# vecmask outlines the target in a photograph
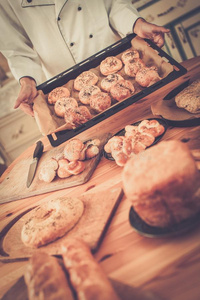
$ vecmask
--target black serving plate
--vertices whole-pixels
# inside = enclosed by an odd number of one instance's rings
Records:
[[[179,235],[188,231],[198,224],[200,220],[200,213],[196,214],[196,215],[170,227],[166,228],[163,228],[151,226],[144,222],[135,211],[133,207],[131,207],[129,213],[129,221],[132,227],[140,234],[147,237],[154,238],[170,237],[174,236]]]
[[[156,137],[154,142],[149,146],[146,149],[154,145],[161,140],[165,133],[168,127],[168,126],[167,122],[163,119],[159,118],[149,118],[144,120],[157,120],[160,124],[164,126],[165,130],[164,131],[160,136]],[[115,161],[114,160],[114,159],[110,153],[107,153],[104,149],[104,153],[103,153],[105,158],[111,160]],[[124,136],[125,134],[125,128],[123,128],[123,129],[116,133],[114,136]],[[141,121],[138,121],[130,125],[136,126],[140,124],[143,120],[139,120]]]

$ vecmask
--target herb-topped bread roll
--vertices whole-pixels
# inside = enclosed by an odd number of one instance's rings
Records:
[[[200,113],[200,79],[199,79],[195,81],[190,85],[184,89],[175,97],[175,101],[176,105],[180,108],[183,108],[191,113]]]
[[[163,227],[168,227],[194,215],[200,210],[200,195],[199,182],[200,176],[195,162],[186,144],[175,140],[170,141],[164,141],[148,149],[140,154],[129,159],[124,168],[122,178],[124,191],[127,197],[130,201],[134,209],[143,220],[148,224],[152,226]]]

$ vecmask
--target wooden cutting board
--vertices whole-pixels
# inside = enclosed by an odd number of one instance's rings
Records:
[[[158,296],[152,293],[147,291],[143,291],[142,289],[133,287],[122,283],[113,279],[109,279],[115,290],[121,300],[134,300],[132,299],[139,300],[159,300]],[[20,277],[19,279],[12,287],[1,299],[2,300],[13,300],[13,294],[15,299],[16,300],[28,300],[28,294],[26,285],[24,279],[24,277]]]
[[[122,197],[123,193],[121,188],[117,187],[97,193],[92,193],[89,191],[78,197],[84,202],[84,211],[81,218],[74,228],[61,238],[45,246],[41,247],[43,250],[52,255],[59,255],[61,250],[61,246],[68,237],[77,237],[83,239],[88,245],[92,251],[96,251],[100,243],[114,213]],[[6,261],[10,259],[18,259],[30,257],[36,249],[25,246],[21,240],[21,232],[23,224],[29,219],[30,209],[28,210],[21,211],[19,215],[11,220],[1,232],[0,241],[0,257]],[[38,204],[43,203],[52,199],[56,199],[56,193],[38,202]]]
[[[88,181],[93,173],[98,164],[101,157],[104,145],[109,138],[110,134],[106,134],[102,137],[100,137],[101,144],[100,145],[100,153],[95,157],[89,160],[85,161],[86,168],[83,172],[75,176],[75,175],[65,179],[61,179],[57,177],[51,182],[47,183],[39,180],[39,173],[43,163],[51,158],[56,156],[60,153],[62,153],[66,143],[64,143],[58,147],[52,149],[43,153],[41,158],[40,158],[34,179],[30,187],[27,189],[26,184],[30,163],[31,165],[32,159],[32,155],[17,162],[10,171],[7,176],[0,184],[0,204],[24,198],[54,191],[74,186],[80,185]]]

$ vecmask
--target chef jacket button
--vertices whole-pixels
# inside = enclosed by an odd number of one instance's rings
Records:
[[[59,22],[61,18],[59,17],[57,19]]]
[[[89,38],[93,38],[93,34],[91,34],[90,33]]]
[[[74,42],[71,42],[70,45],[71,47],[74,46]]]
[[[27,0],[28,3],[31,3],[33,1],[31,0]]]
[[[78,8],[78,11],[81,11],[82,9],[82,7],[80,5]]]

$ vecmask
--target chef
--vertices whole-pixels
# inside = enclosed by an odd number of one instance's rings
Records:
[[[15,103],[15,108],[19,107],[27,114],[33,115],[32,104],[38,93],[35,86],[58,74],[108,46],[120,39],[133,32],[143,38],[148,38],[152,40],[160,47],[164,45],[164,33],[169,31],[162,27],[149,23],[142,19],[130,0],[37,0],[5,0],[0,2],[0,50],[7,59],[11,71],[13,75],[20,84],[21,88],[17,99]]]

